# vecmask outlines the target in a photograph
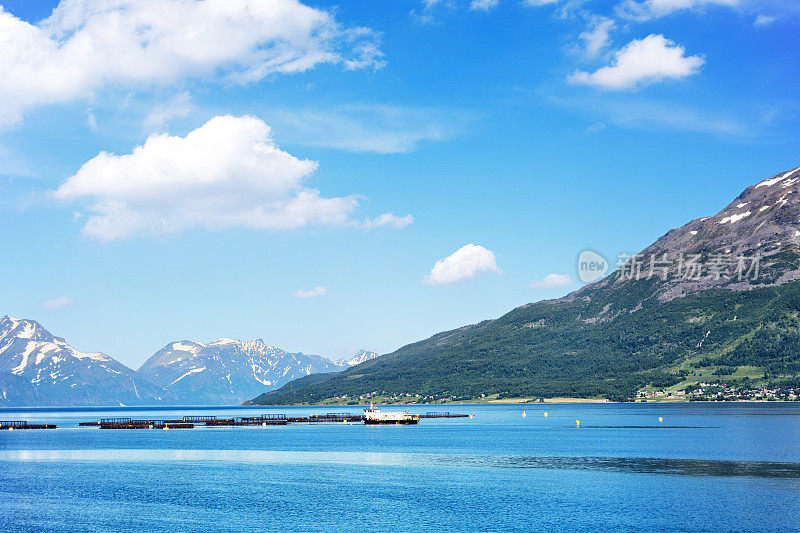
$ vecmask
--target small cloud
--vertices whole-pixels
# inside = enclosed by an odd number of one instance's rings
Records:
[[[703,58],[696,56],[686,56],[684,48],[661,35],[652,34],[641,40],[634,40],[615,53],[612,64],[601,68],[593,73],[578,71],[569,78],[572,83],[592,86],[607,90],[620,90],[633,89],[668,79],[681,79],[698,73],[704,62]]]
[[[531,282],[529,287],[536,289],[543,289],[567,286],[574,283],[569,274],[559,274],[551,273],[541,280]]]
[[[312,298],[321,296],[326,295],[328,291],[326,287],[318,286],[311,289],[306,289],[304,286],[296,291],[293,296],[296,298],[301,298],[303,299],[308,298]]]
[[[743,0],[646,0],[642,1],[630,0],[625,0],[617,6],[616,11],[621,18],[638,21],[645,21],[666,16],[681,10],[687,9],[691,10],[713,5],[734,8],[741,4]]]
[[[95,115],[90,111],[87,116],[86,123],[89,128],[93,131],[97,131],[98,127],[97,121]]]
[[[428,285],[439,285],[452,283],[470,279],[482,272],[492,272],[497,273],[501,272],[496,263],[495,255],[489,250],[479,245],[469,244],[464,246],[451,255],[436,262],[430,273],[423,282]]]
[[[660,99],[637,98],[627,95],[609,95],[601,100],[594,96],[570,97],[559,96],[549,98],[553,102],[569,110],[585,112],[602,120],[597,124],[607,123],[627,128],[651,130],[662,129],[695,132],[720,136],[737,137],[750,137],[757,134],[762,127],[760,119],[747,117],[747,111],[730,110],[718,111],[691,107]],[[591,126],[587,131],[591,132]]]
[[[605,50],[610,41],[610,32],[615,28],[616,24],[614,20],[604,17],[597,16],[592,19],[588,29],[580,34],[579,37],[584,44],[584,49],[586,57],[591,58],[596,58]]]
[[[593,124],[588,127],[586,131],[589,133],[595,133],[603,130],[607,128],[606,124],[602,122],[598,122],[594,124]]]
[[[768,26],[777,21],[779,17],[775,15],[758,15],[754,22],[754,26],[760,28]]]
[[[559,3],[560,0],[524,0],[523,5],[530,7],[536,7]]]
[[[497,7],[499,3],[499,0],[472,0],[469,9],[475,11],[479,10],[487,12]]]
[[[362,227],[366,229],[370,229],[387,226],[390,226],[396,229],[401,229],[413,223],[414,219],[411,214],[399,217],[390,212],[391,213],[385,213],[373,219],[367,219],[362,223]]]
[[[74,211],[72,215],[73,220],[77,220],[81,218],[82,217],[82,213],[79,211]]]
[[[143,125],[144,130],[148,132],[160,132],[166,130],[169,121],[174,118],[186,117],[193,110],[193,105],[191,97],[188,93],[184,92],[173,97],[168,101],[154,107],[144,120]]]
[[[55,310],[64,308],[69,306],[73,304],[73,300],[63,296],[45,301],[41,305],[44,309],[51,310]]]
[[[374,104],[350,104],[330,108],[276,109],[267,112],[270,122],[281,135],[282,141],[297,144],[329,148],[350,152],[388,154],[411,153],[427,143],[447,141],[467,130],[470,123],[477,119],[474,113],[461,110]]]

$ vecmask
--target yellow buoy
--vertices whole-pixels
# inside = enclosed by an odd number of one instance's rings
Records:
[[[265,427],[267,426],[266,422],[264,422],[263,421],[262,426]]]
[[[10,430],[8,431],[12,431],[15,429],[12,427],[7,428]]]
[[[472,419],[473,417],[473,415],[469,415],[469,418]]]
[[[579,426],[580,425],[580,421],[578,420],[576,420],[576,426]]]
[[[663,422],[663,418],[661,417],[659,417],[658,420],[659,422]]]
[[[169,430],[169,427],[165,425],[163,429],[165,430]]]
[[[546,417],[550,416],[548,414],[548,413],[549,412],[544,412],[543,416]]]

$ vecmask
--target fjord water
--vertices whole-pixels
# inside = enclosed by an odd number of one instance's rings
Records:
[[[198,427],[192,430],[105,430],[77,426],[77,422],[112,416],[165,419],[186,415],[249,416],[262,413],[304,414],[347,411],[361,413],[358,408],[178,408],[167,410],[0,410],[0,418],[57,423],[59,430],[0,431],[0,531],[214,531],[279,530],[283,531],[446,530],[519,531],[548,530],[785,531],[800,530],[800,405],[788,403],[748,404],[567,404],[559,405],[410,407],[411,412],[443,410],[473,414],[474,418],[421,420],[417,426],[368,426],[346,423],[263,427]]]

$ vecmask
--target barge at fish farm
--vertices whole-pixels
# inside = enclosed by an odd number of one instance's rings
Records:
[[[395,412],[383,412],[379,409],[370,406],[370,408],[364,410],[364,415],[363,419],[365,424],[369,425],[388,424],[399,424],[403,425],[412,424],[417,424],[420,418],[419,415],[412,415],[409,411]]]

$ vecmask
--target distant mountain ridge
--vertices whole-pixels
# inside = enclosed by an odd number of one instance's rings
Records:
[[[296,378],[318,372],[336,372],[348,367],[351,361],[363,361],[378,355],[373,352],[359,351],[352,359],[335,361],[320,356],[291,353],[266,345],[262,340],[244,341],[221,339],[205,344],[192,341],[171,342],[147,360],[137,372],[105,354],[80,352],[68,344],[64,339],[53,335],[37,322],[5,316],[0,319],[0,405],[10,406],[65,405],[83,406],[100,405],[156,405],[160,404],[207,405],[237,404],[262,392],[274,389]]]
[[[725,380],[746,387],[750,384],[800,386],[800,167],[774,175],[749,187],[716,215],[697,219],[668,232],[641,252],[628,257],[617,271],[562,298],[523,305],[498,318],[441,333],[337,374],[306,377],[255,398],[253,404],[291,404],[318,403],[330,398],[353,398],[374,392],[413,401],[416,395],[432,398],[469,399],[487,397],[602,397],[627,400],[642,388],[685,387],[701,381]]]
[[[266,345],[262,339],[243,341],[222,338],[206,344],[193,341],[179,341],[170,343],[156,353],[142,365],[138,371],[140,375],[170,392],[193,403],[216,404],[240,403],[266,390],[272,390],[300,377],[316,373],[338,372],[352,365],[377,356],[374,352],[359,351],[352,359],[334,361],[320,356],[286,352],[278,348]]]
[[[2,394],[2,403],[6,405],[19,405],[31,400],[35,404],[70,405],[128,405],[159,404],[176,400],[170,394],[139,376],[136,372],[105,354],[80,352],[72,347],[62,338],[54,336],[37,322],[30,320],[21,320],[5,316],[0,319],[0,386]]]

